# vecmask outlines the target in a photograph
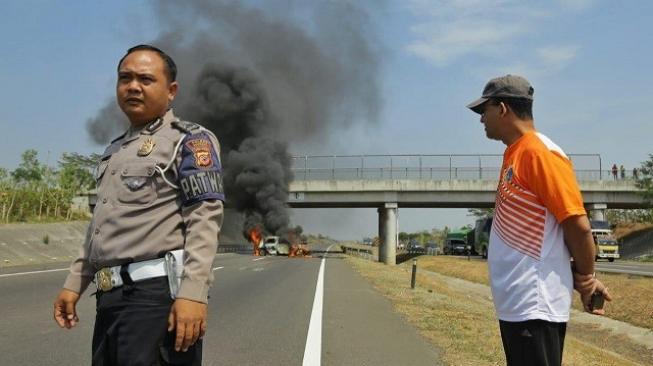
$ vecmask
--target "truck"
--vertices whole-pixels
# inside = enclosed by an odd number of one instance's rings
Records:
[[[480,255],[486,260],[488,253],[490,232],[492,227],[493,217],[487,217],[476,220],[475,224],[474,235],[474,239],[471,245],[472,250],[472,254],[476,255]]]
[[[444,255],[466,255],[471,248],[474,238],[474,229],[468,227],[464,227],[458,230],[453,230],[448,233],[445,240],[444,249]]]
[[[592,235],[595,246],[595,261],[602,259],[606,259],[610,262],[620,258],[619,248],[619,244],[613,234],[608,221],[596,220],[591,220],[590,222]]]

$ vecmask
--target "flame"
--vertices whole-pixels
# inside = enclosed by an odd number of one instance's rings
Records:
[[[289,257],[311,257],[311,253],[308,249],[306,245],[300,244],[292,244],[289,250]]]
[[[259,226],[255,226],[250,230],[248,235],[249,239],[253,246],[253,252],[255,256],[260,256],[260,251],[259,247],[262,240],[263,240],[261,228]]]

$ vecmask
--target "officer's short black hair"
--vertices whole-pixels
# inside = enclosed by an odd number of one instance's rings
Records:
[[[502,102],[507,105],[518,118],[524,120],[533,120],[532,105],[534,101],[523,98],[519,98],[499,97],[497,98],[491,98],[489,102],[494,105],[498,105]]]
[[[146,44],[141,44],[136,46],[129,48],[124,56],[120,60],[118,64],[118,72],[124,59],[130,54],[136,51],[140,51],[145,50],[156,52],[163,60],[166,66],[166,70],[165,71],[170,83],[176,81],[177,69],[176,65],[174,61],[170,56],[160,49],[154,46]]]

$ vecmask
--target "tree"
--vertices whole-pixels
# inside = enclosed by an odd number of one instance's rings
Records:
[[[478,219],[493,217],[495,213],[495,209],[493,208],[471,208],[469,209],[468,210],[468,216],[472,216]]]
[[[653,223],[653,209],[609,209],[606,213],[607,219],[610,223],[616,225],[620,224],[639,223]]]
[[[636,187],[640,189],[643,197],[646,203],[650,204],[653,200],[653,154],[649,154],[649,159],[641,163],[641,167],[639,176],[635,183]]]
[[[37,157],[38,154],[36,150],[32,149],[27,149],[21,156],[22,161],[16,169],[11,173],[12,177],[16,182],[17,184],[34,185],[42,181],[46,167],[40,163]]]
[[[77,153],[64,153],[59,161],[58,183],[59,187],[65,190],[70,190],[74,194],[83,189],[91,189],[95,187],[95,180],[93,174],[93,169],[94,169],[99,157],[95,154],[89,156],[85,156]]]

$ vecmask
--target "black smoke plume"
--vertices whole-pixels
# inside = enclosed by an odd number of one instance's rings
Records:
[[[245,229],[261,224],[267,233],[284,233],[290,222],[287,208],[288,184],[292,180],[291,161],[287,146],[294,143],[322,143],[332,134],[357,123],[376,123],[381,102],[379,81],[380,65],[380,47],[375,37],[373,22],[363,2],[332,1],[318,2],[266,1],[257,8],[248,6],[243,2],[201,0],[190,2],[159,1],[154,3],[154,11],[165,32],[151,43],[169,53],[178,64],[180,91],[173,105],[176,114],[184,119],[200,123],[215,133],[221,143],[228,205],[244,213]],[[88,121],[88,130],[95,141],[104,144],[124,130],[127,123],[112,101]]]

